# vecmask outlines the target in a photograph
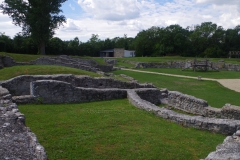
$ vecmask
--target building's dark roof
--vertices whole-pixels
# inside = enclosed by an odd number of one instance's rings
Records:
[[[110,49],[101,51],[99,52],[114,52],[114,49]]]

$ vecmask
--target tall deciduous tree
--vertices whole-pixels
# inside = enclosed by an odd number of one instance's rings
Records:
[[[5,14],[9,15],[12,19],[14,24],[21,27],[24,34],[29,35],[38,43],[38,52],[41,54],[45,54],[45,45],[48,40],[54,35],[56,29],[66,21],[65,17],[63,15],[59,15],[59,13],[63,11],[60,9],[61,5],[67,0],[4,0],[2,4],[0,6],[0,10],[2,10],[2,13]]]

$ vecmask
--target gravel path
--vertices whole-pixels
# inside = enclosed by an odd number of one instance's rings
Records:
[[[235,91],[238,92],[240,92],[240,79],[220,79],[204,78],[200,78],[203,80],[210,80],[219,82],[219,83],[225,87]],[[185,78],[198,79],[198,77],[187,76],[179,75],[172,74],[162,73],[148,71],[144,71],[131,69],[122,68],[122,70],[125,70],[137,72],[147,73],[154,74],[163,75],[177,77]]]

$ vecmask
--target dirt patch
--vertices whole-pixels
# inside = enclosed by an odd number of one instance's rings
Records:
[[[225,87],[235,91],[238,92],[240,92],[240,79],[218,79],[220,80],[215,80]]]

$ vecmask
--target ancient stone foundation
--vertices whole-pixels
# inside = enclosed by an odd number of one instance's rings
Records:
[[[239,158],[238,148],[240,144],[239,139],[240,122],[239,107],[227,104],[221,109],[214,108],[208,105],[207,101],[175,91],[169,91],[166,89],[159,89],[150,84],[141,84],[134,82],[123,82],[111,79],[103,78],[93,78],[86,76],[59,75],[47,76],[20,76],[0,83],[0,93],[1,97],[0,110],[1,111],[0,115],[3,120],[0,124],[1,128],[1,133],[4,138],[2,143],[0,145],[0,157],[10,158],[8,157],[13,154],[13,151],[19,151],[23,153],[13,155],[10,159],[16,159],[23,154],[28,159],[46,159],[46,155],[42,146],[38,143],[34,134],[30,132],[28,128],[24,126],[24,116],[20,113],[18,111],[16,104],[12,102],[21,103],[74,103],[105,100],[124,98],[128,98],[129,102],[138,108],[155,113],[158,116],[183,126],[196,128],[229,135],[234,134],[233,139],[227,138],[221,146],[217,148],[217,151],[210,154],[206,159],[218,159],[223,152],[225,157]],[[196,115],[191,116],[175,112],[172,108],[185,111]],[[157,104],[165,104],[167,107],[158,107]],[[15,140],[21,139],[21,144],[15,143]],[[5,153],[1,153],[4,149]],[[230,149],[227,147],[231,145]]]
[[[0,85],[0,119],[1,117],[0,124],[0,159],[3,160],[14,160],[18,159],[31,160],[47,160],[47,158],[46,153],[44,149],[38,142],[35,134],[31,132],[29,128],[25,126],[25,119],[24,115],[20,113],[16,104],[11,101],[11,96],[7,90],[8,89],[2,88]]]
[[[5,67],[9,67],[23,65],[51,65],[64,66],[79,69],[94,72],[100,71],[107,72],[112,71],[113,66],[111,65],[101,65],[96,62],[96,61],[88,59],[71,58],[70,56],[66,56],[62,55],[63,56],[53,57],[42,57],[37,59],[30,62],[15,62],[14,59],[8,56],[0,56],[0,64],[1,68]]]
[[[123,61],[135,65],[135,68],[177,68],[182,69],[187,68],[191,66],[192,61],[173,61],[153,63],[138,62],[128,61]],[[233,64],[225,63],[224,61],[221,61],[217,62],[208,62],[211,63],[211,67],[219,70],[234,71],[240,71],[240,65],[238,64]]]

